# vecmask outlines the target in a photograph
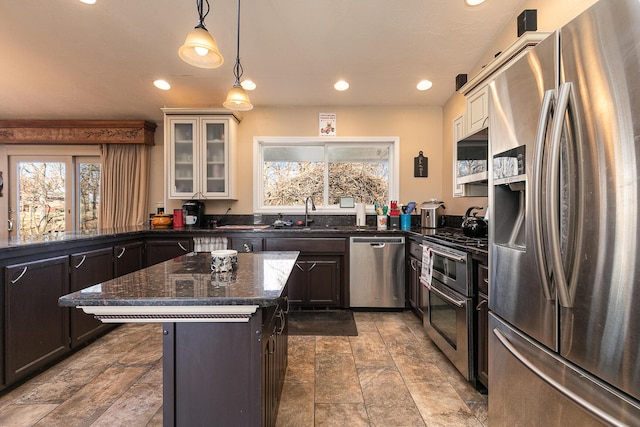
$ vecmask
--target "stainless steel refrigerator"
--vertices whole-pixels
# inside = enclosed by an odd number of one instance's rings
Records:
[[[490,150],[493,159],[489,195],[492,217],[490,232],[490,268],[489,421],[492,426],[543,426],[640,425],[640,230],[639,223],[640,165],[640,0],[602,0],[554,33],[502,73],[490,84]]]

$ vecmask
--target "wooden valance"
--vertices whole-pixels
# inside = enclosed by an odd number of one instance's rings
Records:
[[[80,145],[107,144],[139,144],[154,145],[154,135],[157,125],[151,122],[140,120],[113,121],[109,120],[0,120],[0,144],[76,144]]]

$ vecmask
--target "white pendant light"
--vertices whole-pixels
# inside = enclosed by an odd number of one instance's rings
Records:
[[[208,15],[210,8],[208,0],[204,0],[207,6],[207,10],[203,14],[203,7],[202,0],[196,0],[199,17],[199,20],[196,26],[187,36],[183,45],[179,48],[178,53],[182,60],[191,65],[202,68],[216,68],[222,65],[224,60],[218,49],[216,41],[207,30],[204,24],[204,18]]]
[[[240,41],[240,0],[238,0],[238,21],[237,44],[237,51],[236,62],[234,68],[234,72],[235,82],[232,88],[229,92],[223,106],[228,109],[239,111],[247,111],[252,109],[253,107],[246,92],[240,83],[240,79],[243,73],[243,70],[240,61],[239,51]]]

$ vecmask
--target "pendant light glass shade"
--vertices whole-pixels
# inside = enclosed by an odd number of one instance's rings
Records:
[[[182,60],[191,65],[202,68],[216,68],[222,65],[224,60],[218,49],[216,41],[207,30],[201,27],[196,27],[188,34],[183,45],[179,49],[178,54]]]
[[[240,82],[243,72],[242,66],[240,62],[240,0],[238,0],[238,14],[237,49],[236,62],[233,71],[235,79],[235,82],[232,88],[228,93],[227,98],[223,104],[224,107],[231,110],[242,111],[247,111],[252,109],[253,107],[245,90],[241,85]]]
[[[238,111],[247,111],[252,109],[253,107],[246,92],[239,83],[236,82],[232,88],[228,93],[227,97],[223,105],[227,109]]]

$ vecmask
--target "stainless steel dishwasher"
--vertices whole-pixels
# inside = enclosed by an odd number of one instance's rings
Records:
[[[400,308],[405,307],[405,237],[350,237],[349,263],[350,273],[350,306],[365,308]]]

